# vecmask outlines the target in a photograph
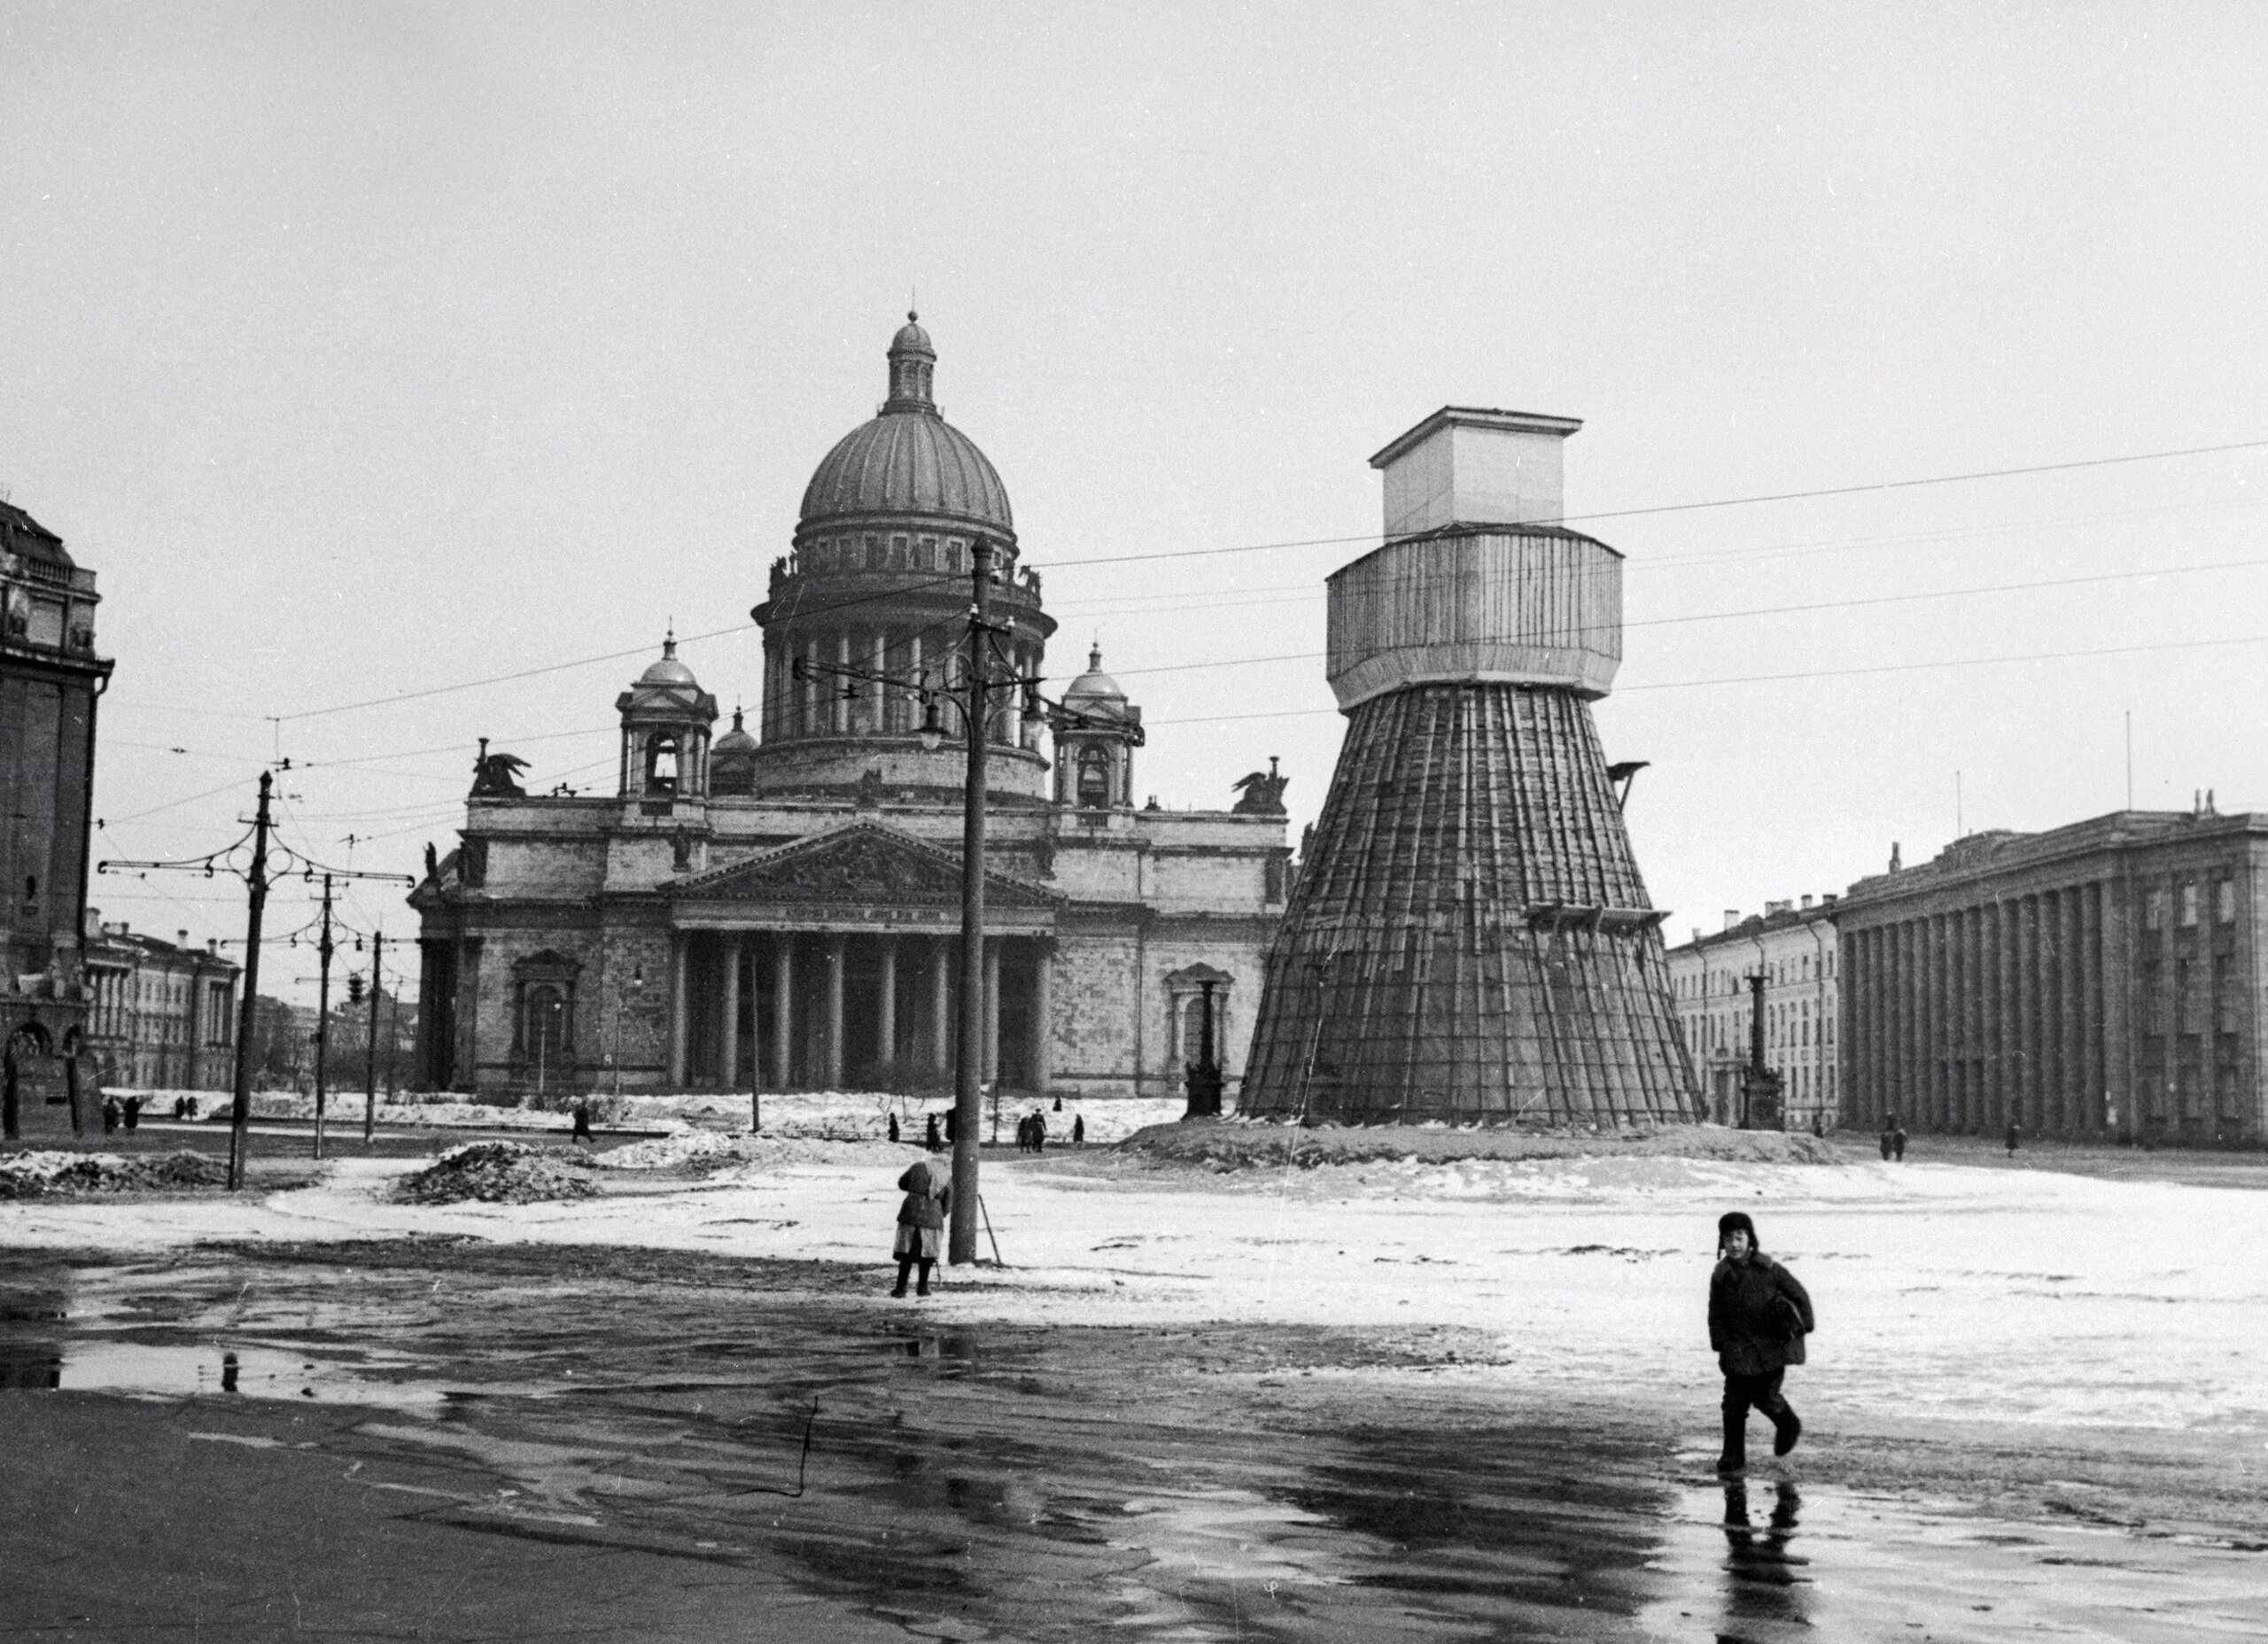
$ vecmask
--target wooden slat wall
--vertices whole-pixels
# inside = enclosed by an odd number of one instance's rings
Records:
[[[1700,1111],[1658,928],[1624,919],[1528,918],[1531,908],[1643,910],[1647,904],[1587,702],[1573,691],[1491,683],[1420,686],[1376,697],[1355,710],[1307,861],[1270,954],[1241,1103],[1247,1112],[1379,1122],[1430,1119],[1558,1126],[1692,1120]]]

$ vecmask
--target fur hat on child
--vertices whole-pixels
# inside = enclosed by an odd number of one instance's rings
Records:
[[[1718,1222],[1719,1247],[1721,1251],[1734,1231],[1742,1231],[1748,1235],[1751,1251],[1761,1249],[1751,1218],[1746,1213],[1736,1211],[1722,1215]]]

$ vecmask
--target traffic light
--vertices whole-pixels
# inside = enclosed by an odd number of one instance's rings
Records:
[[[360,973],[350,973],[347,979],[348,1001],[350,1004],[360,1004],[362,999],[364,989],[364,980]]]

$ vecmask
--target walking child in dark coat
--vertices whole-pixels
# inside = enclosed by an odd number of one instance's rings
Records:
[[[1907,1134],[1902,1125],[1893,1128],[1891,1138],[1893,1160],[1902,1163],[1907,1143]]]
[[[887,1129],[888,1140],[894,1144],[898,1144],[901,1140],[899,1121],[896,1113],[889,1114]]]
[[[935,1154],[944,1149],[939,1128],[939,1119],[937,1113],[932,1113],[927,1115],[925,1146],[928,1152]]]
[[[1083,1145],[1084,1138],[1084,1125],[1083,1114],[1074,1116],[1072,1136],[1074,1145]]]
[[[105,1135],[113,1133],[117,1129],[121,1117],[122,1110],[117,1099],[113,1097],[105,1098],[101,1110]]]
[[[140,1097],[128,1097],[124,1103],[123,1117],[125,1128],[130,1132],[137,1129],[142,1104]]]
[[[1812,1302],[1799,1280],[1758,1248],[1754,1226],[1747,1214],[1734,1211],[1720,1218],[1719,1260],[1711,1279],[1708,1316],[1710,1339],[1726,1381],[1722,1402],[1723,1450],[1717,1468],[1730,1474],[1745,1469],[1745,1426],[1751,1407],[1765,1413],[1775,1427],[1775,1454],[1784,1455],[1796,1446],[1803,1424],[1780,1391],[1787,1365],[1806,1361],[1804,1338],[1815,1325]]]
[[[589,1104],[586,1101],[578,1101],[574,1107],[571,1142],[591,1144],[594,1140]]]
[[[906,1295],[909,1275],[918,1263],[919,1274],[918,1295],[929,1295],[931,1269],[942,1253],[943,1230],[951,1203],[950,1175],[925,1160],[914,1163],[901,1175],[897,1185],[905,1195],[898,1212],[893,1253],[897,1264],[897,1283],[890,1294],[901,1298]]]

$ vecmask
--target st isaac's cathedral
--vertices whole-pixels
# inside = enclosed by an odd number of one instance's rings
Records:
[[[944,1078],[958,1021],[960,857],[966,731],[944,692],[936,726],[915,694],[813,669],[857,669],[904,679],[959,680],[976,539],[995,544],[997,654],[1021,675],[1038,675],[1052,632],[1037,572],[1021,566],[1007,493],[990,461],[935,405],[932,340],[913,315],[889,346],[888,399],[821,461],[804,494],[791,552],[773,562],[763,604],[764,691],[758,722],[712,735],[719,710],[671,643],[620,696],[617,792],[605,796],[521,792],[515,757],[483,754],[457,849],[436,857],[410,898],[421,916],[419,1086],[493,1094],[608,1090],[921,1089]],[[1217,1059],[1233,1086],[1245,1061],[1263,955],[1282,912],[1290,870],[1279,778],[1247,779],[1235,809],[1190,813],[1134,805],[1141,711],[1102,668],[1099,650],[1068,688],[1051,737],[1002,690],[990,724],[984,1003],[986,1075],[1007,1091],[1103,1096],[1172,1094],[1199,1051],[1203,983],[1211,981]]]

